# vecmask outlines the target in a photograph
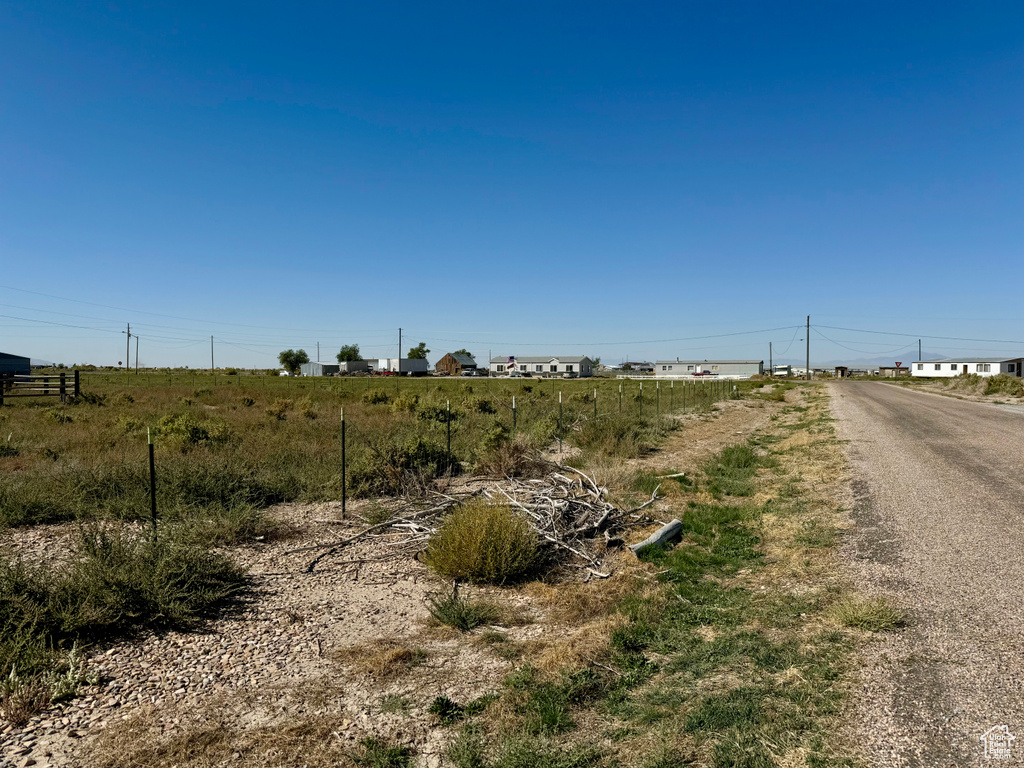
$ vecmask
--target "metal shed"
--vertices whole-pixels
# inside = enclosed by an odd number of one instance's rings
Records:
[[[328,376],[339,372],[339,365],[335,363],[309,362],[311,363],[305,363],[300,366],[300,372],[302,376]]]

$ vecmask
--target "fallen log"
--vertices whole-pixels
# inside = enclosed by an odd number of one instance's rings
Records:
[[[682,529],[682,522],[678,519],[673,519],[646,539],[636,544],[628,546],[630,550],[637,554],[648,547],[667,543],[680,534]]]

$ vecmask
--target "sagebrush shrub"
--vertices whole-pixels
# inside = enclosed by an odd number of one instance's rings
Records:
[[[525,518],[505,505],[493,505],[481,500],[474,500],[462,505],[450,514],[429,542],[425,558],[428,565],[440,574],[448,578],[501,585],[521,579],[536,566],[538,559],[538,544],[536,535]]]

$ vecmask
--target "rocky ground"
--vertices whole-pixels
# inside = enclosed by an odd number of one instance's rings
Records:
[[[304,570],[319,551],[287,554],[289,550],[343,536],[364,526],[359,520],[347,525],[321,524],[340,514],[340,505],[289,506],[274,511],[298,528],[298,536],[261,546],[241,548],[232,553],[250,569],[252,590],[232,613],[192,633],[173,632],[144,634],[133,642],[89,649],[88,664],[102,679],[82,696],[52,708],[19,729],[8,724],[1,732],[0,766],[75,766],[92,764],[93,749],[109,749],[116,731],[156,744],[176,736],[201,712],[214,708],[221,728],[272,726],[286,713],[290,718],[330,716],[339,723],[339,743],[354,743],[367,734],[386,735],[408,743],[428,757],[439,748],[429,741],[429,730],[409,730],[414,719],[380,712],[381,702],[387,695],[409,699],[407,707],[423,709],[439,693],[464,701],[487,692],[511,665],[485,650],[473,651],[427,625],[426,596],[445,587],[411,557],[390,558],[388,538],[355,543],[321,562],[311,574]],[[414,661],[399,679],[351,674],[337,652],[385,637],[415,653]],[[74,534],[73,527],[50,526],[22,532],[17,541],[22,551],[54,551],[63,537]],[[523,635],[538,631],[536,626],[510,630]]]

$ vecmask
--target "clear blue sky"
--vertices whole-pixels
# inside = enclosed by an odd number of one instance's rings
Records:
[[[115,363],[124,357],[124,322],[140,333],[141,364],[207,366],[210,334],[217,338],[218,365],[267,366],[285,347],[303,347],[330,360],[341,343],[357,342],[369,354],[395,354],[399,325],[408,343],[427,342],[431,360],[458,346],[485,354],[591,354],[610,360],[674,357],[767,358],[769,340],[780,358],[803,359],[798,325],[812,314],[812,360],[915,359],[917,335],[1024,341],[1024,3],[865,2],[487,3],[88,3],[0,2],[0,350],[63,362]],[[1024,353],[1024,344],[933,340],[925,342],[925,354]],[[836,328],[908,333],[915,337],[873,335]],[[707,340],[700,336],[777,329]]]

